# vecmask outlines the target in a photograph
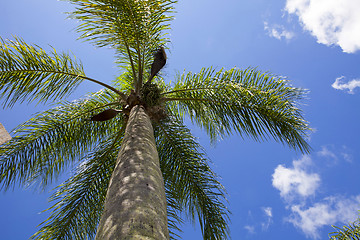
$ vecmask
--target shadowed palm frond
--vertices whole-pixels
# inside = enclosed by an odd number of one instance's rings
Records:
[[[51,215],[47,220],[42,223],[42,227],[38,232],[33,235],[31,239],[46,240],[58,239],[69,240],[94,239],[98,223],[102,213],[103,205],[111,175],[115,166],[116,158],[123,134],[123,131],[119,140],[116,133],[98,145],[95,151],[86,156],[78,168],[76,174],[64,183],[58,187],[56,193],[52,196],[51,201],[56,203],[46,211],[52,210]]]
[[[224,203],[226,200],[223,186],[218,182],[216,174],[211,170],[208,164],[208,160],[201,149],[201,147],[195,140],[188,129],[184,126],[180,120],[173,117],[156,125],[156,139],[159,155],[161,169],[163,173],[166,190],[171,193],[170,197],[178,208],[173,211],[183,213],[191,220],[194,221],[197,214],[204,239],[227,239],[229,233],[228,224],[228,211]]]
[[[206,130],[213,142],[219,137],[224,137],[229,135],[234,131],[242,135],[250,136],[256,140],[268,139],[270,135],[276,140],[302,152],[306,153],[311,149],[305,140],[307,133],[310,129],[307,122],[303,120],[301,111],[298,107],[298,101],[305,97],[305,90],[289,86],[285,79],[252,69],[240,70],[235,68],[228,71],[222,71],[217,72],[211,69],[202,69],[199,74],[188,73],[180,76],[172,91],[164,93],[164,101],[176,101],[179,105],[171,105],[178,108],[178,111],[188,114],[191,120]]]
[[[184,221],[181,217],[181,214],[182,210],[178,203],[177,198],[174,194],[176,194],[174,192],[168,189],[165,189],[167,204],[167,212],[168,224],[170,239],[174,240],[181,239],[181,236],[178,234],[182,232],[181,228],[180,228]]]
[[[82,81],[87,80],[94,82],[108,88],[122,96],[122,93],[111,87],[96,80],[86,77],[81,64],[72,59],[65,53],[59,54],[54,50],[49,55],[41,48],[35,45],[26,44],[23,40],[17,38],[13,41],[9,40],[3,40],[0,37],[0,98],[4,99],[4,106],[12,107],[17,102],[21,103],[26,100],[30,102],[36,100],[39,102],[45,102],[49,100],[58,100],[70,94]]]
[[[121,127],[118,122],[118,117],[110,121],[100,123],[87,120],[94,114],[102,110],[110,104],[116,104],[117,99],[112,95],[105,91],[101,91],[92,95],[87,99],[71,102],[62,103],[60,106],[38,114],[28,121],[22,124],[14,131],[15,137],[10,141],[0,147],[0,182],[5,189],[16,183],[23,184],[38,181],[41,186],[45,186],[67,166],[81,157],[88,151],[89,151],[104,137],[119,130]]]

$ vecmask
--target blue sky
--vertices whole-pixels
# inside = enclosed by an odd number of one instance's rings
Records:
[[[211,147],[208,137],[197,127],[191,127],[213,162],[213,168],[222,178],[222,182],[228,192],[229,208],[232,213],[230,226],[232,239],[327,239],[328,233],[332,231],[331,224],[340,225],[356,219],[360,204],[360,178],[359,117],[358,105],[360,98],[360,4],[359,0],[270,0],[228,0],[222,1],[206,0],[182,0],[176,6],[178,12],[169,35],[172,41],[169,45],[168,62],[163,72],[165,77],[170,80],[178,72],[184,70],[198,72],[202,67],[231,68],[235,66],[240,68],[255,67],[290,79],[292,85],[308,89],[308,97],[303,102],[304,115],[314,130],[308,138],[314,151],[305,156],[273,141],[260,143],[234,135]],[[66,18],[64,12],[72,10],[70,3],[53,0],[16,0],[2,2],[0,10],[0,37],[9,38],[15,35],[45,48],[50,45],[59,51],[71,52],[84,63],[86,75],[108,83],[119,74],[115,67],[113,53],[110,49],[97,49],[87,43],[75,40],[78,36],[73,30],[77,23]],[[51,187],[41,193],[28,189],[19,188],[0,194],[0,221],[1,239],[28,239],[36,230],[36,226],[49,216],[40,212],[50,206],[47,201]],[[33,114],[48,107],[41,105],[25,104],[16,106],[12,109],[0,109],[0,122],[10,131]],[[99,90],[98,85],[84,82],[68,100],[75,99],[89,92]],[[188,224],[184,226],[183,239],[201,239],[199,227]]]

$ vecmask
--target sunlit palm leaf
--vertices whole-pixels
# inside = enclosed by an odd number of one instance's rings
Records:
[[[354,222],[348,224],[350,225],[346,226],[343,226],[343,228],[332,226],[336,231],[337,232],[332,232],[329,234],[330,240],[359,240],[360,238],[360,219],[358,219]]]
[[[131,64],[133,75],[133,79],[142,82],[144,70],[149,69],[151,62],[153,51],[168,41],[164,36],[166,30],[170,28],[168,22],[173,18],[170,14],[173,8],[172,4],[176,1],[166,0],[88,0],[67,0],[78,6],[75,11],[71,13],[71,17],[82,21],[82,24],[76,29],[82,34],[81,38],[91,41],[97,46],[110,46],[117,50],[119,57],[118,62],[126,66]]]
[[[69,55],[65,54],[59,54],[54,51],[49,54],[39,47],[34,45],[29,45],[19,39],[15,39],[15,41],[5,40],[0,39],[0,97],[5,99],[4,106],[11,106],[17,101],[22,102],[26,100],[31,101],[36,99],[40,102],[45,102],[50,99],[59,99],[70,94],[74,88],[86,78],[81,64],[71,59]]]
[[[95,235],[97,226],[100,219],[107,190],[111,175],[115,166],[117,153],[120,146],[123,133],[119,139],[116,133],[111,136],[111,137],[100,143],[94,151],[84,158],[85,161],[80,164],[75,175],[63,184],[59,186],[57,192],[52,196],[51,200],[56,204],[47,210],[52,210],[51,215],[47,220],[42,223],[42,227],[31,239],[46,240],[55,239],[70,240],[93,239]],[[116,139],[118,140],[113,144]]]
[[[237,69],[216,72],[212,69],[203,69],[197,74],[190,73],[179,76],[178,80],[173,90],[164,94],[166,101],[177,101],[179,111],[188,113],[192,121],[196,123],[207,131],[213,141],[219,137],[223,137],[229,135],[235,131],[241,135],[246,135],[258,140],[267,139],[270,135],[274,139],[301,151],[305,153],[309,151],[309,147],[305,140],[309,128],[307,122],[304,121],[300,110],[297,105],[299,100],[303,98],[305,93],[302,89],[291,87],[285,79],[252,69],[241,70]]]
[[[110,103],[116,101],[112,95],[105,91],[101,91],[85,99],[69,103],[64,103],[59,106],[47,111],[38,114],[33,118],[17,127],[14,138],[0,147],[0,181],[2,186],[6,188],[16,183],[21,184],[35,181],[39,182],[41,186],[45,186],[67,166],[75,161],[94,146],[96,146],[97,142],[109,134],[115,132],[119,127],[117,118],[110,121],[100,123],[89,121],[90,116],[100,111]]]
[[[205,154],[201,151],[201,147],[195,140],[188,129],[184,126],[180,120],[175,117],[171,117],[168,121],[165,121],[157,125],[156,136],[161,168],[163,173],[166,188],[171,194],[171,196],[180,208],[174,210],[183,212],[188,216],[190,220],[194,221],[196,216],[198,216],[204,239],[226,239],[228,236],[228,210],[224,204],[225,196],[223,186],[218,182],[216,174],[209,167]]]

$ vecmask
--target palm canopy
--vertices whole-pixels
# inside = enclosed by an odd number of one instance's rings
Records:
[[[229,212],[226,207],[225,191],[216,174],[211,170],[207,156],[188,128],[184,124],[184,119],[188,117],[207,132],[212,141],[236,133],[259,140],[272,138],[304,153],[309,152],[309,146],[304,139],[309,128],[297,104],[304,96],[304,90],[289,85],[286,79],[250,68],[246,69],[215,70],[211,68],[204,68],[198,73],[186,72],[175,77],[174,84],[166,84],[159,75],[151,81],[151,65],[154,53],[168,42],[166,34],[172,15],[174,1],[162,0],[68,0],[77,6],[71,17],[82,21],[77,30],[81,33],[81,37],[99,47],[109,46],[115,50],[118,64],[122,69],[122,73],[111,86],[86,76],[81,63],[67,54],[59,54],[54,50],[49,54],[38,46],[29,44],[18,38],[0,41],[0,97],[4,99],[4,107],[12,107],[16,102],[31,101],[45,102],[56,101],[67,96],[83,81],[90,81],[101,85],[106,88],[74,102],[61,101],[56,107],[38,114],[15,129],[13,139],[0,147],[0,180],[3,190],[17,185],[38,184],[42,189],[55,179],[69,166],[78,165],[72,177],[58,187],[52,198],[51,216],[42,224],[42,228],[34,235],[32,239],[85,239],[94,237],[108,186],[127,122],[129,108],[139,104],[144,106],[153,123],[161,170],[164,178],[168,209],[168,221],[172,238],[176,238],[183,217],[193,221],[198,217],[204,239],[224,239],[229,236],[228,221]],[[113,115],[106,121],[92,121],[96,115],[100,118],[111,111]]]

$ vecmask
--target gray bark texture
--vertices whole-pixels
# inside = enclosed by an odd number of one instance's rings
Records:
[[[0,145],[1,145],[10,140],[11,140],[11,137],[2,124],[0,122]]]
[[[96,240],[133,240],[137,239],[141,240],[145,239],[158,240],[169,239],[169,234],[167,224],[166,200],[164,184],[162,175],[152,127],[150,119],[142,106],[138,105],[131,110],[122,145],[118,156],[117,163],[111,178],[108,189],[103,212],[98,228],[96,236]]]

